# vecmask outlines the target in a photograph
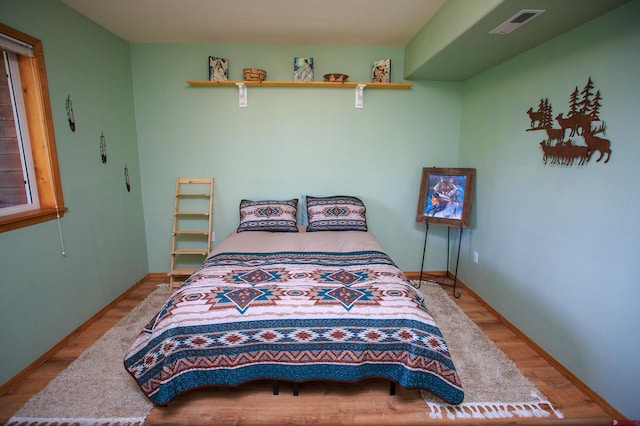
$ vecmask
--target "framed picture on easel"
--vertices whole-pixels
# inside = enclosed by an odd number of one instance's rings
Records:
[[[434,168],[423,168],[416,217],[416,222],[432,223],[452,227],[465,228],[469,227],[476,170],[472,168]]]

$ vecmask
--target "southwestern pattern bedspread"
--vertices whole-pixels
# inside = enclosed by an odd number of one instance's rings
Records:
[[[385,378],[407,388],[427,389],[449,403],[462,403],[464,394],[448,349],[435,322],[424,305],[422,297],[385,253],[376,251],[344,252],[221,253],[211,256],[171,297],[135,340],[125,358],[125,366],[144,392],[155,404],[164,405],[183,392],[205,386],[231,386],[254,380],[277,380],[299,382],[318,380],[348,382],[371,378]]]

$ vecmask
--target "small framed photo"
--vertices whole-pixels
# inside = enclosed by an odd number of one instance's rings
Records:
[[[225,81],[229,79],[229,70],[228,72],[229,63],[228,59],[221,58],[210,56],[209,59],[209,81]]]
[[[310,57],[294,57],[294,81],[302,82],[307,81],[313,81],[314,77],[314,58]]]
[[[431,223],[453,227],[468,228],[470,221],[473,194],[475,181],[476,169],[470,168],[423,168],[419,196],[416,218],[416,222]]]
[[[391,59],[381,59],[383,60],[374,61],[372,67],[372,82],[378,82],[389,83],[390,79]]]

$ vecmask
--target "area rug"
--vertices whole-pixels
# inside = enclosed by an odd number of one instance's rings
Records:
[[[425,297],[427,307],[435,319],[449,348],[461,381],[465,394],[463,403],[458,405],[448,405],[426,390],[421,393],[429,409],[429,417],[439,419],[446,417],[452,419],[490,419],[516,417],[547,417],[554,415],[559,418],[563,418],[563,414],[553,406],[531,382],[521,374],[517,367],[462,311],[438,284],[423,281],[420,290]]]
[[[75,360],[40,392],[30,399],[9,421],[8,425],[79,425],[116,425],[121,426],[142,425],[154,405],[140,392],[136,383],[125,370],[123,364],[124,355],[135,338],[153,315],[158,312],[169,295],[169,287],[165,284],[160,286]]]
[[[157,313],[170,293],[165,284],[156,290],[89,348],[40,392],[29,400],[7,423],[12,426],[51,425],[106,425],[119,426],[142,425],[154,406],[139,390],[136,383],[123,368],[123,358],[131,343],[150,318]],[[519,417],[542,417],[554,415],[562,419],[562,413],[552,407],[551,403],[521,374],[515,365],[457,306],[439,285],[423,281],[421,291],[425,296],[428,308],[436,320],[449,347],[465,391],[465,401],[457,406],[448,405],[425,391],[422,395],[428,407],[428,415],[435,419]]]

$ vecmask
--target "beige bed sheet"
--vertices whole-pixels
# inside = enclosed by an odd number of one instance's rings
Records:
[[[369,231],[335,231],[305,232],[305,227],[301,226],[298,233],[254,231],[239,232],[234,231],[230,234],[212,250],[211,255],[226,252],[259,253],[266,253],[286,251],[301,252],[327,252],[384,251],[374,235]]]

